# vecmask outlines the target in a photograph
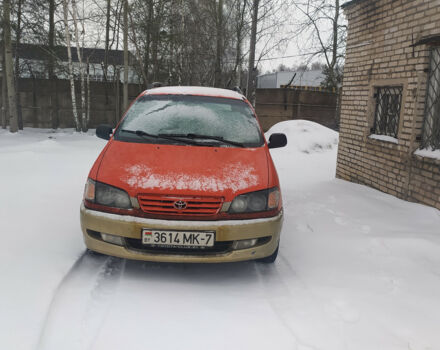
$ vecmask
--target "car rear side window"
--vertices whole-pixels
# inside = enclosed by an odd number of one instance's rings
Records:
[[[153,135],[183,135],[188,134],[210,136],[242,144],[246,147],[261,147],[264,143],[260,128],[253,112],[246,102],[232,99],[200,96],[178,95],[144,95],[133,104],[115,134],[115,140],[141,142],[136,134],[126,132],[122,130],[139,131]],[[162,139],[159,143],[170,143],[170,140]],[[205,143],[216,142],[212,140],[205,139]]]

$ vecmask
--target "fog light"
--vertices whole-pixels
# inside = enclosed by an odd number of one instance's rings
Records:
[[[122,237],[117,236],[104,233],[101,233],[101,236],[102,240],[108,243],[114,244],[117,245],[122,246],[124,245],[124,241]]]
[[[236,250],[247,249],[252,247],[256,245],[258,240],[259,239],[250,239],[248,240],[244,240],[234,241],[233,245],[233,249]]]

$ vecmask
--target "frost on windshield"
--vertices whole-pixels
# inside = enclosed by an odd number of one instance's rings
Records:
[[[248,144],[261,145],[262,137],[257,121],[248,105],[244,102],[239,100],[190,96],[180,96],[176,97],[168,96],[147,96],[142,98],[132,106],[123,122],[121,129],[130,130],[141,130],[150,134],[196,134],[219,137],[232,141]]]

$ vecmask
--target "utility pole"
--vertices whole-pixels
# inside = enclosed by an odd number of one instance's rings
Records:
[[[124,0],[124,11],[123,15],[124,27],[123,37],[124,51],[124,70],[123,93],[123,108],[124,112],[127,110],[128,106],[128,58],[129,60],[128,53],[128,0]]]
[[[3,9],[4,39],[4,57],[6,85],[7,89],[8,101],[8,108],[9,114],[7,118],[9,117],[9,128],[10,132],[18,132],[18,118],[16,98],[16,92],[15,88],[13,66],[12,53],[11,34],[10,11],[11,9],[10,4],[10,0],[4,0],[3,2],[4,6]]]

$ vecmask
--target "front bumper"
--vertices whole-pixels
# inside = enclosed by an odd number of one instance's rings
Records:
[[[264,258],[273,254],[279,243],[283,219],[283,212],[274,217],[261,219],[243,220],[201,221],[185,221],[149,219],[130,216],[112,214],[88,209],[81,205],[80,216],[84,240],[87,248],[96,252],[128,259],[161,262],[217,263],[222,262],[231,262]],[[159,230],[213,231],[215,231],[216,242],[230,242],[234,241],[259,238],[263,243],[248,249],[233,250],[229,249],[223,252],[208,252],[204,254],[202,249],[195,254],[178,252],[156,252],[138,250],[127,244],[121,246],[105,242],[99,237],[100,233],[104,233],[128,238],[124,241],[141,240],[141,233],[143,228],[153,228]]]

